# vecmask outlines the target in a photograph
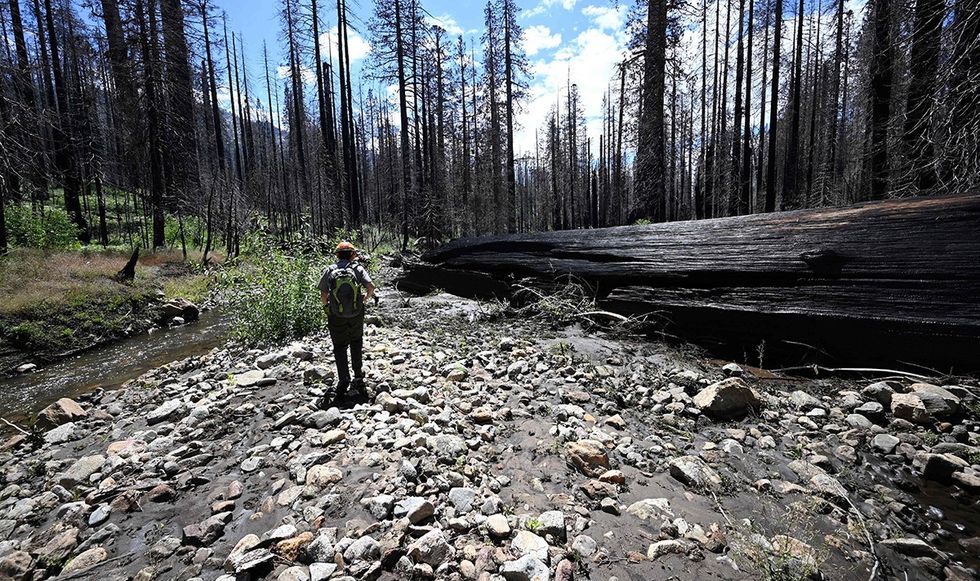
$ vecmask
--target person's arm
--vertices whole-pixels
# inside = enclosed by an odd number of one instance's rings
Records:
[[[321,278],[317,286],[320,292],[321,303],[325,306],[328,305],[329,299],[329,275],[332,269],[327,268],[321,276]]]
[[[363,282],[363,286],[366,288],[365,302],[369,301],[376,296],[375,295],[376,288],[366,267],[359,265],[361,278]]]

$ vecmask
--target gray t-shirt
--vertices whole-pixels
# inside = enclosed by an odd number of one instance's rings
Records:
[[[318,289],[322,291],[330,291],[330,287],[329,274],[334,270],[340,268],[346,268],[351,267],[351,261],[345,260],[339,260],[336,264],[329,266],[323,273],[318,284]],[[358,278],[358,283],[365,287],[373,282],[366,268],[361,264],[354,262],[352,267]]]

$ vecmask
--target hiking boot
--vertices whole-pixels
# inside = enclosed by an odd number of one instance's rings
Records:
[[[336,387],[334,393],[333,401],[334,405],[340,407],[342,402],[347,399],[348,390],[350,383],[344,380],[341,380]]]
[[[368,403],[369,399],[367,394],[365,382],[363,377],[355,377],[351,384],[351,400],[356,403]]]

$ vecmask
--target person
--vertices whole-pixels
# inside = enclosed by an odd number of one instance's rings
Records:
[[[375,297],[375,287],[366,268],[357,261],[356,247],[348,241],[341,241],[334,250],[338,261],[324,270],[318,285],[322,303],[328,318],[328,328],[332,343],[338,375],[338,381],[334,397],[334,405],[342,404],[350,388],[356,400],[366,401],[367,397],[362,361],[365,302]],[[320,401],[320,407],[327,407],[328,401],[326,397]],[[353,369],[353,381],[348,363],[348,348],[350,352],[350,365]]]

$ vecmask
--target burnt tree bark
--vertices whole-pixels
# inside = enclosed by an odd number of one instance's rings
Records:
[[[772,354],[782,347],[799,355],[801,343],[840,359],[866,363],[876,361],[909,361],[942,367],[975,368],[980,337],[980,205],[980,196],[922,198],[866,203],[853,206],[652,225],[460,239],[423,255],[424,266],[410,269],[399,285],[407,290],[426,290],[428,283],[463,295],[507,294],[487,282],[507,283],[524,276],[551,282],[570,276],[594,288],[601,307],[624,314],[645,315],[663,329],[692,339],[721,338],[729,345],[754,350],[763,341]]]

